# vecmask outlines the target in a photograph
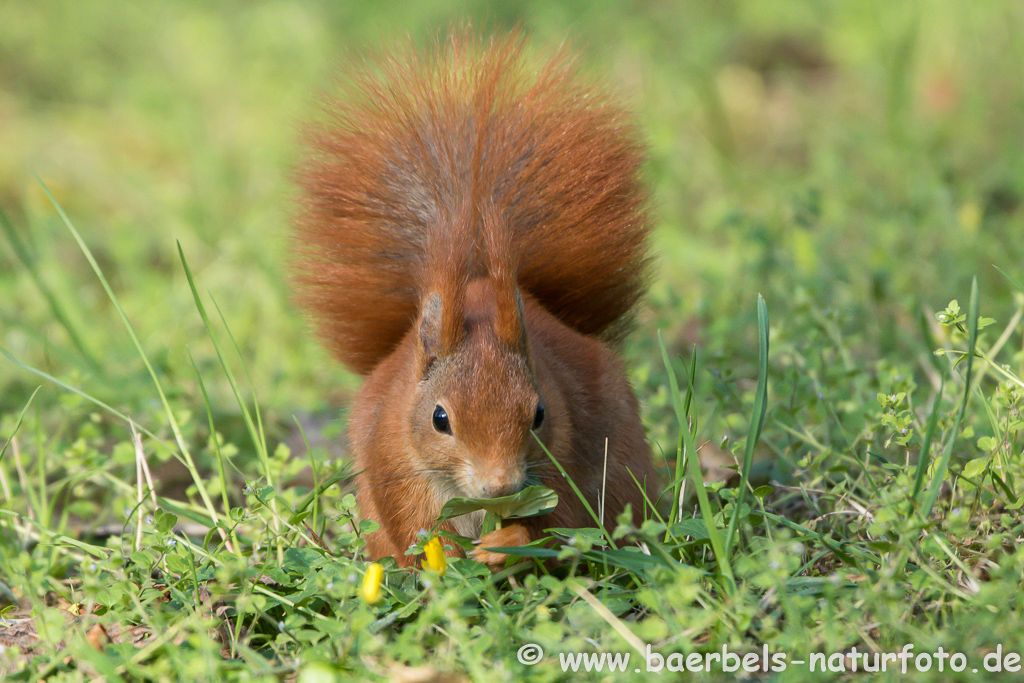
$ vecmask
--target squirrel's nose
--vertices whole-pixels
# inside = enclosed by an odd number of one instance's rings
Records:
[[[484,485],[481,490],[481,497],[488,498],[495,498],[514,494],[523,489],[522,482],[492,482]]]
[[[490,470],[478,473],[478,481],[479,497],[492,498],[515,494],[524,488],[525,480],[525,472],[520,468],[514,468],[504,469],[494,468]]]

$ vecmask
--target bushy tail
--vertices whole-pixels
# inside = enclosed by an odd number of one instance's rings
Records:
[[[296,231],[296,277],[299,302],[311,312],[333,352],[355,372],[368,373],[397,346],[416,319],[424,294],[431,288],[487,275],[495,262],[507,261],[522,288],[562,321],[582,333],[611,341],[621,336],[644,289],[647,270],[647,195],[639,178],[644,152],[634,125],[615,97],[586,83],[564,52],[540,62],[525,52],[518,36],[480,43],[463,31],[438,42],[425,57],[411,49],[351,68],[339,95],[324,103],[324,116],[309,129],[308,152],[299,175],[305,193]],[[485,234],[484,223],[505,235],[498,241]]]

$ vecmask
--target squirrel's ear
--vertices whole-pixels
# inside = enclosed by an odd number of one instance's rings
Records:
[[[458,317],[457,306],[446,305],[440,293],[432,292],[424,299],[421,317],[419,322],[418,349],[421,372],[425,373],[436,360],[453,352],[460,342],[462,324]]]
[[[513,284],[507,284],[505,288],[500,288],[498,294],[496,329],[498,336],[509,348],[517,351],[525,357],[529,358],[525,319],[524,302],[519,288]]]
[[[419,325],[419,358],[421,371],[425,372],[437,358],[440,352],[440,341],[442,325],[442,303],[440,293],[431,293],[425,300],[422,309],[422,315]]]

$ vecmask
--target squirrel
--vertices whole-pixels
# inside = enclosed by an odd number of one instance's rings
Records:
[[[349,413],[348,438],[357,469],[357,500],[362,515],[381,525],[365,539],[371,558],[393,556],[400,567],[416,561],[406,553],[451,497],[499,497],[541,483],[560,496],[556,509],[540,516],[512,521],[480,538],[471,556],[494,567],[507,557],[487,548],[521,546],[544,536],[544,529],[595,526],[593,519],[544,449],[557,461],[608,526],[629,506],[636,526],[652,503],[656,479],[635,396],[617,351],[647,285],[650,266],[648,196],[640,175],[646,152],[626,107],[604,89],[588,83],[564,48],[540,60],[528,54],[520,34],[481,41],[454,31],[423,52],[408,48],[350,68],[341,95],[323,99],[323,117],[306,128],[306,154],[297,174],[302,195],[294,232],[294,281],[298,300],[335,356],[365,379]],[[447,521],[439,528],[473,538],[480,536],[482,512]],[[462,556],[461,547],[448,547],[447,554]]]

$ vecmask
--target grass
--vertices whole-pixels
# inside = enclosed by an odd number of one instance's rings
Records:
[[[0,668],[10,680],[147,679],[408,680],[433,673],[440,680],[576,680],[560,666],[559,653],[631,653],[626,671],[589,674],[607,680],[647,680],[651,668],[711,664],[695,680],[733,680],[731,652],[772,680],[822,680],[891,652],[931,655],[919,680],[987,680],[997,659],[1009,677],[1024,643],[1021,608],[1024,454],[1024,207],[1024,16],[1016,3],[647,3],[633,6],[537,0],[491,7],[473,3],[269,3],[183,7],[154,0],[119,9],[102,3],[13,2],[0,5],[0,456]],[[600,531],[583,529],[560,551],[558,568],[533,568],[544,547],[497,575],[468,560],[451,560],[445,572],[402,572],[386,561],[379,603],[362,598],[367,524],[356,511],[343,446],[345,407],[358,383],[327,358],[288,301],[286,249],[298,124],[309,115],[340,54],[410,33],[419,38],[466,16],[485,29],[523,24],[537,43],[575,38],[587,66],[635,102],[649,138],[660,266],[640,327],[624,349],[652,443],[679,506],[639,529],[607,527],[641,541],[648,552],[609,549]],[[700,463],[718,473],[701,483]]]

